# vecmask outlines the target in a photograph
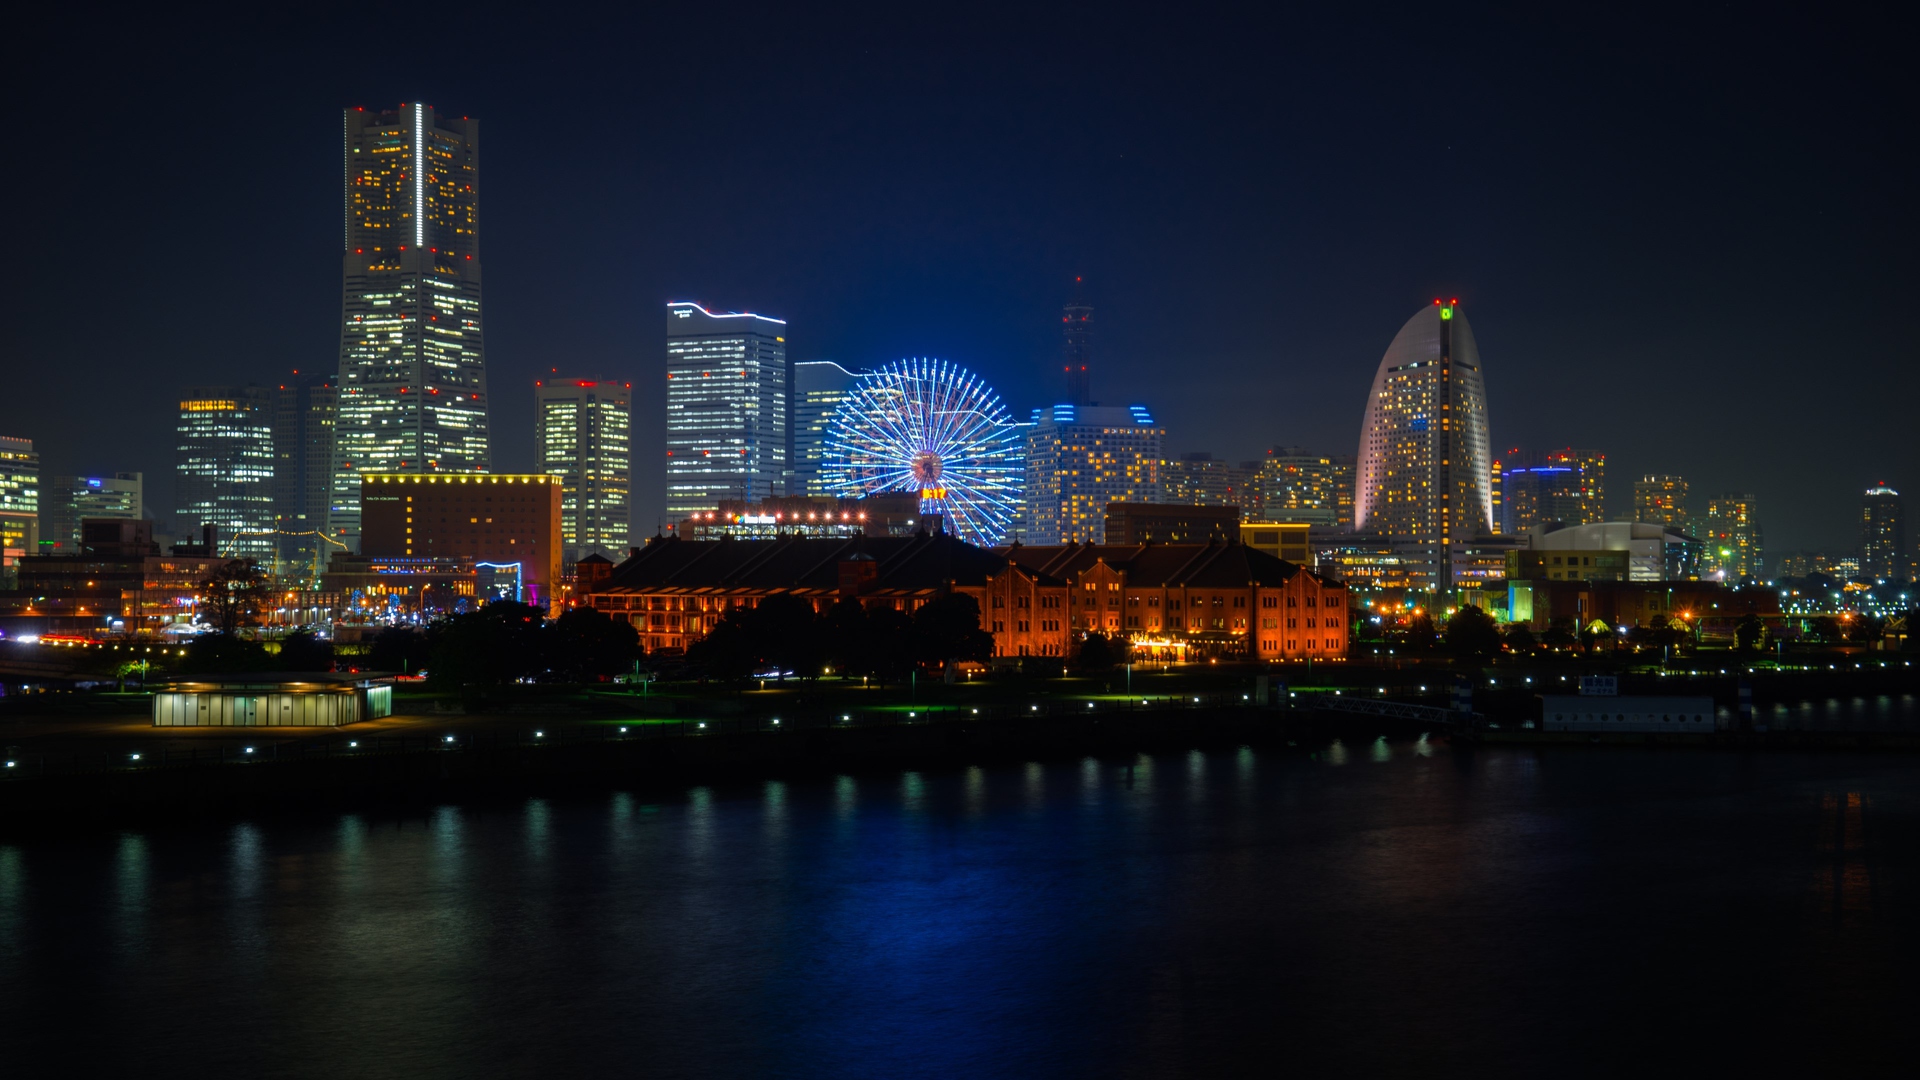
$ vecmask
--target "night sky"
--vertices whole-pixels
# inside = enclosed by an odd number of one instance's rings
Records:
[[[651,535],[662,500],[663,303],[679,299],[788,318],[790,357],[868,364],[922,354],[973,366],[1018,414],[1060,396],[1058,318],[1074,274],[1086,274],[1097,316],[1095,398],[1106,404],[1146,403],[1169,430],[1168,450],[1250,459],[1277,442],[1352,454],[1373,369],[1399,325],[1436,296],[1460,297],[1482,349],[1497,447],[1605,449],[1612,513],[1625,516],[1640,472],[1684,473],[1696,498],[1737,487],[1757,492],[1769,558],[1796,548],[1852,549],[1864,485],[1920,486],[1911,415],[1916,398],[1915,101],[1905,31],[1810,10],[1727,4],[1677,23],[1664,9],[1597,6],[1514,18],[1438,6],[1352,16],[1165,5],[1132,13],[908,4],[837,12],[812,5],[469,17],[467,7],[385,8],[356,22],[154,10],[149,23],[75,6],[12,28],[6,280],[0,434],[34,438],[47,472],[145,470],[155,511],[170,509],[174,395],[190,382],[259,381],[338,365],[341,107],[419,100],[482,120],[482,242],[496,470],[532,466],[532,380],[549,369],[632,379],[636,388],[636,526]]]

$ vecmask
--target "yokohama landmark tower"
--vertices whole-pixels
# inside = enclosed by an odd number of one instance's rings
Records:
[[[1456,302],[1435,304],[1415,314],[1395,336],[1378,368],[1364,413],[1355,496],[1355,529],[1371,529],[1394,541],[1428,549],[1439,573],[1437,579],[1442,590],[1448,589],[1449,545],[1466,542],[1492,531],[1487,403],[1480,359],[1469,324]]]
[[[490,466],[478,231],[479,171],[478,121],[440,116],[428,105],[413,102],[385,112],[348,109],[343,114],[343,185],[342,318],[335,464],[329,510],[330,528],[355,551],[360,546],[360,477],[370,473],[486,473]]]

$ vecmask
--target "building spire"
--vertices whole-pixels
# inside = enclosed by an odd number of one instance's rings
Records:
[[[1085,302],[1083,276],[1076,275],[1070,300],[1063,310],[1063,359],[1066,378],[1067,403],[1077,406],[1088,406],[1093,404],[1091,396],[1091,369],[1092,307]]]

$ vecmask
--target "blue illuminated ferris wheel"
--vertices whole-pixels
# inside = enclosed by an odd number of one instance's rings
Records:
[[[949,532],[977,545],[1002,544],[1019,509],[1024,480],[1024,447],[1020,430],[989,386],[963,367],[933,359],[907,359],[865,374],[836,408],[825,435],[820,474],[829,491],[846,499],[884,492],[918,491],[923,515],[944,515]]]

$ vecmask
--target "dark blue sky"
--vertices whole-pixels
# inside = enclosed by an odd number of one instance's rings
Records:
[[[1734,487],[1757,491],[1769,550],[1851,547],[1864,484],[1920,485],[1915,439],[1915,94],[1896,28],[1790,7],[1725,6],[1677,21],[1657,7],[1516,16],[1436,7],[1288,15],[1274,9],[891,7],[836,11],[795,6],[482,15],[390,9],[360,21],[160,13],[150,23],[91,14],[22,25],[11,71],[13,249],[6,265],[0,433],[35,438],[51,471],[146,470],[159,510],[171,492],[171,401],[181,385],[333,367],[337,359],[340,107],[422,100],[483,121],[483,246],[497,469],[531,465],[531,380],[550,368],[631,378],[637,387],[637,524],[650,533],[661,497],[662,305],[672,298],[787,317],[793,358],[867,363],[939,355],[982,371],[1017,412],[1059,396],[1057,314],[1073,274],[1087,274],[1096,311],[1096,398],[1149,404],[1170,430],[1169,449],[1247,459],[1278,442],[1352,454],[1372,369],[1401,322],[1438,294],[1462,298],[1485,358],[1496,444],[1606,449],[1612,510],[1625,514],[1638,473],[1682,472],[1698,497]]]

